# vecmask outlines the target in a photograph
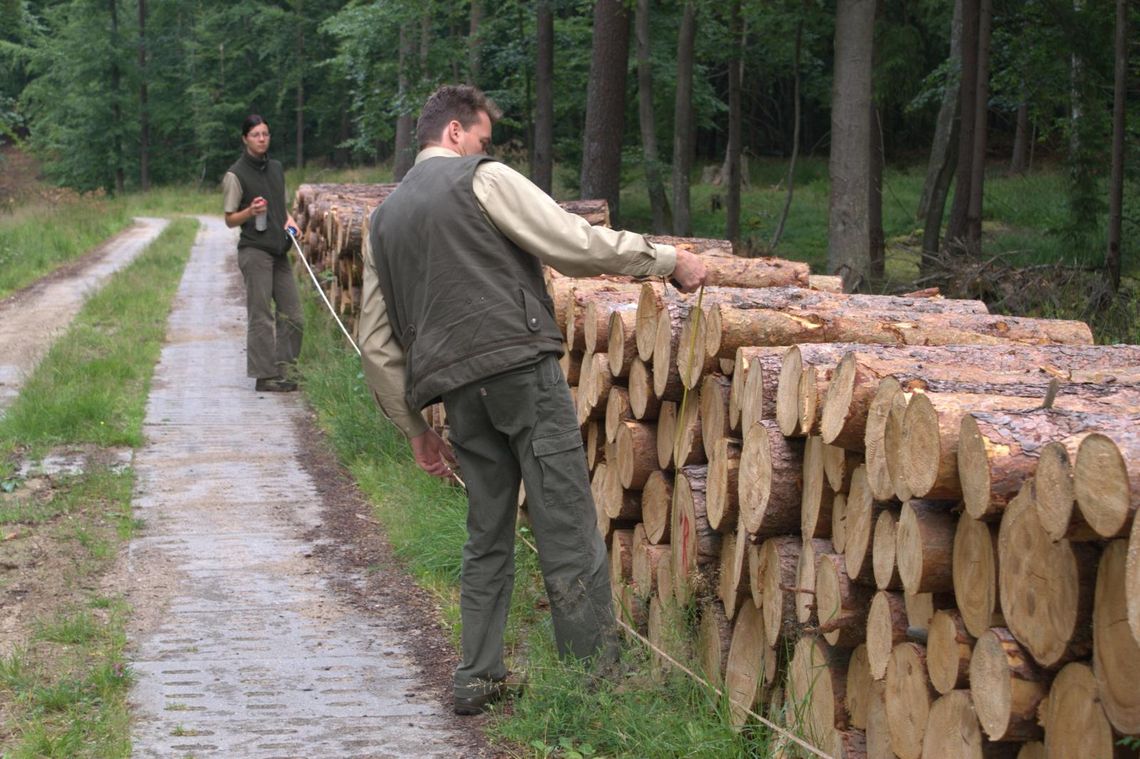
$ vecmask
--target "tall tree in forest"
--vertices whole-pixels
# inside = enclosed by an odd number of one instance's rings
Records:
[[[676,86],[674,106],[674,126],[672,182],[674,213],[673,218],[673,231],[675,235],[687,236],[692,234],[692,225],[690,201],[690,181],[692,168],[694,143],[693,80],[696,31],[696,12],[694,0],[686,0],[678,33]]]
[[[635,28],[637,60],[639,118],[646,185],[651,209],[651,226],[653,233],[668,234],[672,226],[672,214],[664,188],[658,151],[653,96],[653,80],[650,41],[650,23],[649,0],[637,0],[635,16]]]
[[[397,113],[394,150],[393,173],[395,181],[400,182],[414,164],[415,148],[415,118],[411,106],[410,80],[415,48],[412,24],[409,20],[400,26],[399,41],[396,103]]]
[[[467,42],[467,82],[472,85],[478,86],[479,82],[480,68],[483,41],[481,33],[481,26],[484,10],[482,0],[471,0],[469,12],[469,32]]]
[[[1114,292],[1119,290],[1121,275],[1121,243],[1125,150],[1125,121],[1127,90],[1129,9],[1127,0],[1116,0],[1115,49],[1111,174],[1109,189],[1109,206],[1107,248],[1105,258],[1105,270],[1109,284]]]
[[[728,183],[725,207],[726,213],[726,237],[735,244],[740,240],[741,195],[742,179],[742,113],[741,96],[743,72],[743,38],[744,34],[740,0],[732,0],[729,11],[730,56],[728,63],[728,93],[729,107],[728,136],[726,154],[726,162],[728,166]]]
[[[295,41],[293,58],[295,107],[295,166],[299,168],[304,166],[305,99],[304,76],[306,68],[305,29],[305,16],[303,0],[295,0],[295,21],[294,25]]]
[[[117,55],[112,55],[109,61],[110,75],[110,98],[113,116],[112,153],[111,157],[115,192],[121,194],[125,189],[125,179],[123,137],[121,129],[123,114],[123,103],[122,70]],[[110,24],[110,46],[113,51],[119,50],[121,46],[118,16],[118,0],[107,0]]]
[[[551,0],[538,0],[536,11],[535,116],[531,168],[531,180],[548,194],[552,192],[553,174],[554,85],[554,18]]]
[[[878,103],[872,98],[871,106],[869,138],[868,211],[869,269],[871,280],[876,283],[882,282],[885,276],[885,236],[882,207],[883,175],[885,160],[881,113]]]
[[[959,93],[959,63],[961,54],[962,0],[954,0],[954,9],[951,23],[948,62],[954,64],[944,66],[943,93],[935,124],[935,128],[926,175],[915,218],[924,223],[922,254],[922,266],[924,270],[932,256],[938,252],[942,220],[946,200],[956,164],[957,148]]]
[[[791,154],[786,179],[786,189],[785,200],[777,224],[768,246],[774,251],[780,242],[790,210],[794,193],[795,166],[798,158],[801,127],[801,66],[803,27],[803,17],[796,19],[796,27],[793,60],[793,130]]]
[[[988,132],[989,68],[989,57],[992,16],[992,0],[981,0],[979,6],[977,53],[977,69],[975,85],[974,136],[971,152],[971,173],[967,212],[966,235],[967,251],[974,256],[980,256],[985,163]]]
[[[597,0],[594,6],[592,55],[588,85],[580,185],[581,197],[606,199],[616,224],[620,218],[620,175],[629,48],[629,13],[623,0]]]
[[[959,100],[959,120],[957,162],[955,173],[955,190],[945,239],[953,246],[965,244],[967,232],[967,219],[973,170],[975,117],[977,86],[980,0],[962,0],[962,25]]]
[[[144,192],[150,189],[150,175],[149,164],[150,142],[149,109],[147,62],[146,29],[147,12],[146,7],[146,0],[138,0],[138,78],[139,86],[138,90],[139,130],[139,187]]]
[[[842,277],[845,292],[866,288],[870,274],[870,233],[868,215],[868,179],[870,172],[870,159],[872,84],[872,64],[876,0],[838,0],[835,27],[835,59],[832,91],[831,138],[829,164],[830,186],[828,232],[828,270]]]

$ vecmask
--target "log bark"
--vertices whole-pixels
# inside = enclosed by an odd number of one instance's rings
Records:
[[[743,432],[758,420],[774,418],[775,398],[780,367],[784,349],[777,347],[743,347],[735,353],[729,402],[729,423],[731,428]]]
[[[873,589],[853,582],[846,574],[843,555],[837,554],[822,554],[817,557],[815,594],[820,631],[827,643],[836,648],[851,649],[868,639],[866,609],[872,598]]]
[[[800,508],[801,496],[799,482],[803,469],[803,448],[800,441],[787,439],[778,433],[773,422],[760,422],[747,430],[743,443],[738,474],[738,498],[739,516],[749,533],[759,538],[797,531],[800,521]]]
[[[707,470],[706,466],[688,466],[678,469],[675,477],[673,510],[671,516],[671,533],[672,565],[674,580],[674,596],[679,606],[685,606],[692,597],[704,598],[713,595],[715,587],[711,574],[720,556],[721,535],[709,526],[706,513],[705,492]]]
[[[831,490],[823,470],[823,442],[818,436],[808,437],[804,447],[803,462],[803,474],[800,513],[800,533],[806,537],[827,537],[831,535],[832,519],[832,509],[834,494]]]
[[[873,538],[872,559],[873,571],[876,587],[880,590],[900,590],[902,585],[897,566],[897,532],[898,510],[894,508],[886,508],[879,513],[875,523]]]
[[[1099,697],[1109,721],[1118,732],[1127,735],[1140,734],[1140,647],[1125,621],[1128,616],[1125,578],[1128,548],[1126,541],[1114,540],[1108,544],[1102,555],[1097,573],[1093,617],[1093,671],[1099,686]]]
[[[895,646],[889,658],[886,677],[885,702],[887,714],[891,749],[902,759],[919,759],[923,752],[923,745],[931,706],[936,696],[927,676],[924,646],[910,642],[902,642]]]
[[[728,437],[722,437],[714,444],[709,460],[706,499],[708,518],[711,527],[719,532],[728,533],[735,531],[739,510],[739,472],[742,448],[742,442]]]
[[[1098,692],[1099,686],[1091,667],[1083,663],[1071,663],[1063,668],[1053,681],[1048,696],[1040,707],[1041,721],[1045,731],[1045,752],[1047,757],[1114,757],[1116,748],[1112,728],[1103,708]]]
[[[1003,612],[1008,628],[1039,664],[1047,668],[1055,668],[1073,659],[1088,655],[1090,647],[1089,624],[1091,617],[1096,566],[1096,549],[1090,544],[1073,543],[1064,540],[1054,543],[1042,527],[1035,508],[1031,482],[1003,513],[998,539],[1000,594]]]
[[[955,531],[952,564],[954,593],[957,604],[967,630],[975,639],[995,624],[1005,624],[994,619],[999,609],[998,595],[999,591],[998,574],[999,557],[998,546],[998,527],[972,518],[967,515],[959,518]]]
[[[670,517],[673,494],[673,473],[659,470],[650,475],[642,492],[641,511],[647,539],[654,545],[668,545],[671,536],[670,529]]]
[[[1024,481],[1034,476],[1044,446],[1112,422],[1113,416],[1070,411],[1054,408],[1040,408],[1017,412],[995,411],[971,411],[962,417],[958,439],[958,469],[966,511],[975,518],[985,518],[999,513],[1017,493]],[[1058,535],[1042,512],[1042,521],[1057,540],[1065,536],[1063,532]],[[1068,516],[1064,520],[1067,531]],[[1075,449],[1077,442],[1069,444]],[[1039,508],[1046,502],[1042,498]]]
[[[904,378],[921,379],[928,382],[941,379],[953,379],[963,367],[999,372],[1016,372],[1027,378],[1057,378],[1062,381],[1084,380],[1108,382],[1113,368],[1133,366],[1140,362],[1140,350],[1133,346],[1040,346],[1019,345],[977,346],[973,345],[888,347],[865,345],[856,347],[854,355],[844,356],[834,371],[825,396],[821,433],[826,442],[858,450],[862,434],[861,429],[880,380],[897,372],[902,373]],[[1087,376],[1088,371],[1110,370],[1106,377]]]
[[[1119,420],[1119,424],[1108,429],[1107,425],[1084,437],[1077,450],[1073,473],[1076,502],[1084,521],[1101,537],[1110,538],[1126,535],[1136,509],[1140,502],[1140,416],[1129,416]]]
[[[967,688],[970,684],[970,664],[976,638],[969,634],[959,611],[955,609],[937,610],[932,617],[927,636],[927,662],[929,675],[933,686],[937,692],[944,695],[955,689]]]
[[[904,588],[909,593],[944,592],[953,591],[952,557],[956,519],[950,511],[951,504],[933,501],[910,500],[902,505],[896,538],[896,560]]]
[[[895,646],[906,640],[909,625],[903,593],[891,591],[879,591],[873,597],[868,613],[866,646],[869,670],[872,678],[876,680],[883,680],[886,676],[892,652]]]
[[[760,544],[758,555],[758,582],[763,603],[762,608],[766,638],[769,646],[776,646],[780,638],[792,639],[797,629],[796,602],[797,567],[803,542],[796,536],[778,536],[766,540]]]
[[[775,651],[770,651],[765,638],[761,613],[754,605],[744,604],[734,622],[725,678],[725,690],[729,699],[730,723],[738,727],[748,720],[748,712],[757,702],[765,676],[765,665],[775,665]]]
[[[1024,742],[1042,737],[1042,731],[1036,720],[1038,705],[1047,694],[1049,682],[1047,674],[1038,667],[1006,628],[995,627],[985,632],[978,640],[974,648],[969,668],[970,688],[979,722],[990,740]]]

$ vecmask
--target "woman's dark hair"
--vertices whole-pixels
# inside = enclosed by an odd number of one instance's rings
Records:
[[[261,124],[267,124],[266,120],[261,116],[257,114],[250,114],[244,119],[242,126],[242,136],[245,137],[255,127]]]
[[[417,123],[416,138],[421,148],[437,141],[444,127],[452,120],[457,120],[467,130],[477,121],[479,112],[486,112],[493,123],[502,116],[501,110],[478,88],[467,85],[445,85],[440,87],[429,97],[422,110]]]

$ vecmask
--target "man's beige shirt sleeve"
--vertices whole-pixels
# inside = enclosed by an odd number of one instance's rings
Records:
[[[422,414],[408,406],[405,394],[405,356],[394,336],[376,271],[370,245],[369,235],[366,230],[362,244],[363,265],[361,307],[357,325],[357,333],[365,377],[385,415],[410,439],[428,430]]]
[[[541,261],[568,276],[591,276],[605,273],[635,276],[669,276],[677,265],[674,246],[649,243],[643,235],[591,225],[582,217],[566,212],[554,200],[521,174],[500,162],[488,162],[481,165],[474,175],[473,190],[488,217],[499,230],[522,249],[538,257]]]

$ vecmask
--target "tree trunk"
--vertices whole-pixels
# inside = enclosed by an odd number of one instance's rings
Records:
[[[729,28],[731,54],[728,63],[728,119],[726,161],[728,168],[728,183],[725,207],[726,217],[726,237],[736,245],[741,239],[740,223],[741,209],[742,165],[742,117],[741,94],[744,63],[742,54],[743,40],[743,23],[741,19],[741,0],[736,0],[731,4]]]
[[[974,117],[975,121],[973,139],[966,236],[969,254],[977,258],[981,253],[981,233],[987,138],[987,125],[989,90],[989,59],[992,17],[992,0],[981,0],[979,8],[977,53],[977,66]]]
[[[877,103],[872,99],[871,108],[870,125],[868,206],[870,274],[874,287],[880,285],[885,277],[885,233],[883,228],[882,195],[883,172],[885,159],[881,118]]]
[[[1121,274],[1121,240],[1125,151],[1125,121],[1127,92],[1129,3],[1125,0],[1116,0],[1115,66],[1114,75],[1114,104],[1113,113],[1111,175],[1109,189],[1109,219],[1105,268],[1108,281],[1114,293],[1119,289]]]
[[[937,186],[949,187],[949,176],[943,175],[952,175],[956,145],[955,139],[956,135],[955,126],[957,117],[959,77],[956,71],[951,71],[943,82],[943,94],[939,111],[936,118],[934,135],[926,175],[915,218],[921,221],[928,219],[930,211],[939,200]],[[962,0],[954,0],[948,58],[952,61],[959,61],[961,56],[962,10]],[[941,219],[943,208],[939,206],[936,218]],[[924,252],[938,250],[936,245],[931,249],[924,247]],[[940,200],[945,203],[945,189]],[[938,235],[935,230],[935,244]]]
[[[415,150],[415,117],[409,109],[410,89],[410,76],[411,58],[414,52],[413,31],[409,23],[405,23],[400,29],[399,44],[397,86],[397,101],[399,110],[396,126],[393,172],[395,181],[400,182],[414,164]]]
[[[582,197],[606,199],[615,225],[620,221],[620,176],[629,47],[629,12],[622,0],[597,0],[594,6],[592,52],[587,94],[586,121],[584,132],[580,192]]]
[[[962,31],[959,100],[959,120],[957,162],[955,178],[955,192],[946,234],[947,243],[952,246],[964,244],[968,226],[967,220],[970,195],[970,186],[973,175],[972,161],[974,156],[974,132],[976,124],[975,112],[977,89],[978,31],[981,0],[962,0]]]
[[[474,86],[478,86],[480,73],[480,66],[482,47],[482,37],[480,31],[483,14],[483,0],[471,0],[469,12],[469,32],[467,40],[467,83]]]
[[[307,68],[305,56],[304,17],[303,0],[296,0],[296,41],[292,53],[297,74],[294,105],[295,105],[295,165],[298,169],[304,167],[304,130],[305,103],[304,74]]]
[[[149,166],[150,144],[149,106],[146,37],[146,23],[147,17],[146,0],[138,0],[138,23],[139,27],[138,48],[139,92],[139,178],[140,188],[144,193],[150,189],[150,177]]]
[[[801,122],[801,78],[800,69],[802,50],[802,39],[803,21],[802,17],[797,19],[793,66],[793,131],[791,155],[786,180],[787,186],[785,200],[780,217],[772,236],[769,247],[774,252],[781,239],[793,199],[795,170],[799,149]]]
[[[686,0],[678,34],[677,57],[677,78],[674,108],[674,127],[672,183],[674,211],[673,218],[674,235],[691,235],[692,227],[690,200],[690,179],[692,168],[694,140],[693,85],[696,27],[696,10],[694,0]]]
[[[649,0],[638,0],[635,19],[637,50],[639,120],[642,142],[643,160],[647,189],[651,210],[651,229],[655,234],[668,234],[672,229],[672,214],[664,188],[658,151],[653,98],[653,82],[651,61]]]
[[[112,109],[112,146],[111,165],[113,176],[113,186],[115,194],[120,195],[125,191],[124,158],[121,127],[122,119],[122,101],[123,97],[121,84],[122,74],[118,59],[119,51],[118,0],[109,0],[110,20],[110,48],[112,58],[110,64],[110,97]]]
[[[870,239],[868,199],[870,167],[870,117],[871,111],[873,38],[876,0],[838,0],[835,27],[835,68],[832,90],[831,142],[829,164],[830,185],[828,251],[828,271],[842,276],[846,292],[867,288],[870,272]]]
[[[1021,175],[1026,173],[1028,166],[1028,158],[1030,134],[1029,113],[1028,103],[1025,98],[1027,89],[1023,82],[1022,87],[1023,97],[1017,107],[1015,133],[1010,166],[1010,174]]]
[[[531,176],[535,184],[548,194],[551,194],[553,177],[553,159],[552,155],[553,135],[554,44],[552,0],[539,0],[536,9],[535,115],[534,120],[534,139],[531,170]]]

